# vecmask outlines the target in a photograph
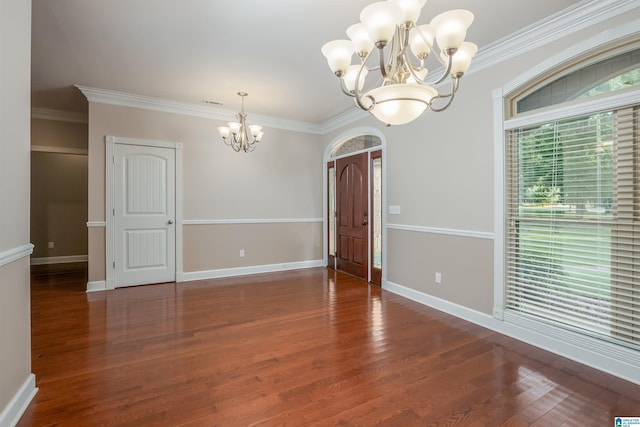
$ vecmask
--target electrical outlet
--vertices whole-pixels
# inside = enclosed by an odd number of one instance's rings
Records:
[[[442,283],[442,274],[440,272],[436,272],[435,275],[435,283],[440,284]]]
[[[54,247],[54,242],[48,242],[48,247],[49,249],[53,249]]]
[[[245,257],[245,250],[243,249],[242,248],[239,252],[239,256],[241,257]]]

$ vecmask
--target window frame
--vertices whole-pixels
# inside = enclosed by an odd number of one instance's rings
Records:
[[[637,372],[640,365],[640,352],[528,319],[516,318],[505,312],[506,262],[506,204],[505,147],[508,131],[536,124],[564,119],[596,112],[617,109],[638,103],[640,96],[640,88],[632,88],[588,98],[579,99],[517,115],[513,114],[512,101],[571,70],[585,65],[588,58],[603,59],[602,52],[619,52],[618,47],[625,46],[631,50],[633,43],[640,41],[640,20],[635,20],[583,41],[551,57],[505,85],[493,91],[494,147],[494,298],[493,318],[503,322],[502,330],[511,335],[578,361],[625,378],[638,378]]]

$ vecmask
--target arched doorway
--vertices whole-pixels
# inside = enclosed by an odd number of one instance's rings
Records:
[[[326,193],[325,226],[325,257],[327,266],[340,270],[374,283],[381,284],[383,268],[384,218],[383,206],[384,194],[384,137],[379,130],[366,128],[353,130],[338,137],[330,144],[325,153]]]

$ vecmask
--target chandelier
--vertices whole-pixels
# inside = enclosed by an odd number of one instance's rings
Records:
[[[241,151],[250,152],[255,149],[255,144],[260,141],[264,133],[262,131],[262,126],[256,125],[247,125],[246,120],[247,115],[244,111],[244,97],[248,95],[246,92],[238,92],[237,94],[242,97],[241,109],[240,113],[236,114],[237,122],[229,122],[227,126],[218,127],[218,130],[226,145],[230,146],[237,152]],[[249,133],[253,136],[252,142],[249,137]]]
[[[437,112],[443,111],[450,106],[459,87],[460,79],[468,69],[472,58],[477,53],[477,45],[464,41],[467,29],[473,21],[474,15],[466,10],[450,10],[434,17],[429,24],[416,25],[418,18],[426,0],[389,0],[374,3],[364,8],[360,15],[361,22],[350,26],[346,32],[350,40],[336,40],[326,43],[321,49],[335,75],[340,78],[341,90],[347,95],[354,98],[356,106],[370,113],[387,125],[399,125],[411,122],[428,109]],[[428,71],[424,64],[429,56],[434,57],[444,69],[440,77],[427,79]],[[365,79],[374,71],[379,71],[378,83],[365,90]],[[449,93],[439,93],[434,87],[447,79],[451,79]],[[371,68],[367,63],[375,48],[379,51],[379,63]],[[354,52],[360,59],[360,64],[350,64]],[[411,61],[409,49],[415,58]]]

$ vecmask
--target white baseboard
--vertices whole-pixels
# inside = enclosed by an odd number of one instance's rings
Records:
[[[107,290],[106,283],[105,281],[93,281],[87,283],[87,288],[86,292],[88,293],[93,292],[103,291]]]
[[[510,323],[497,319],[489,315],[424,293],[386,280],[383,284],[384,289],[430,307],[449,314],[494,331],[578,362],[637,384],[640,384],[640,373],[637,367],[601,353],[596,353],[587,348],[580,346]]]
[[[39,389],[35,385],[35,374],[30,374],[21,387],[8,404],[0,413],[0,427],[12,427],[16,425]]]
[[[59,264],[65,263],[86,262],[88,261],[88,255],[76,255],[72,256],[67,256],[49,257],[31,258],[31,265]]]
[[[191,281],[218,278],[238,276],[255,274],[273,272],[292,270],[324,266],[324,260],[313,260],[307,261],[275,264],[244,267],[221,269],[204,271],[188,272],[181,273],[183,281]]]
[[[249,275],[254,274],[284,271],[326,266],[324,260],[312,260],[308,261],[252,266],[202,271],[190,272],[176,272],[176,282],[183,282],[208,279]],[[107,281],[95,281],[87,283],[87,293],[103,291],[113,289],[108,287]]]

